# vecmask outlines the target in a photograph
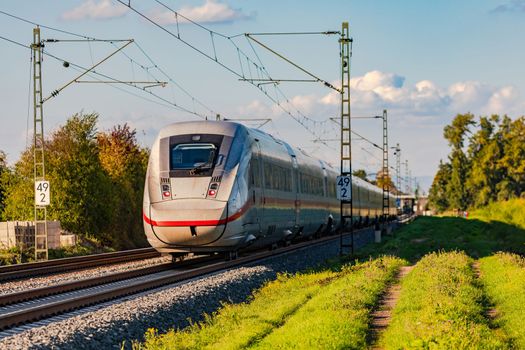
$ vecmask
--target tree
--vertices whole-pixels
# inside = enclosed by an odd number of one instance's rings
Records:
[[[106,230],[111,214],[106,205],[106,201],[110,194],[111,184],[99,162],[98,155],[99,151],[96,141],[98,114],[92,113],[90,114],[76,114],[67,120],[66,124],[53,133],[52,138],[47,143],[47,168],[53,197],[49,212],[49,216],[53,219],[60,220],[62,227],[74,233],[86,233],[97,237],[107,244],[113,241],[112,233]]]
[[[5,191],[4,178],[9,170],[7,166],[6,154],[2,151],[0,151],[0,216],[1,218],[4,210]]]
[[[471,167],[466,181],[466,185],[471,199],[470,201],[473,206],[483,206],[496,199],[496,189],[497,185],[501,180],[501,171],[497,170],[498,160],[502,155],[502,145],[498,137],[493,137],[497,130],[497,124],[500,116],[494,115],[490,117],[480,117],[479,126],[479,130],[471,137],[468,154],[469,159],[469,163]]]
[[[107,243],[111,241],[111,235],[104,229],[111,214],[106,210],[105,202],[109,194],[110,184],[98,160],[98,149],[95,139],[98,114],[91,114],[74,114],[65,124],[52,134],[51,138],[45,141],[46,161],[46,179],[50,181],[51,189],[51,204],[48,208],[48,219],[60,221],[63,228],[74,233],[92,235]],[[8,182],[6,190],[6,204],[4,218],[11,220],[33,220],[33,150],[32,146],[23,152],[22,156],[15,165],[13,173]]]
[[[451,165],[440,160],[438,170],[433,180],[429,193],[429,205],[440,213],[446,210],[450,207],[447,190],[450,179],[451,173]]]
[[[510,199],[508,198],[523,196],[525,189],[525,116],[512,121],[507,116],[503,116],[498,135],[499,142],[502,144],[502,155],[497,163],[497,168],[502,175],[502,181],[497,184],[497,196],[499,200]]]
[[[385,184],[390,192],[397,192],[397,188],[395,186],[390,174],[383,174],[383,170],[382,169],[377,173],[376,178],[376,186],[382,188],[384,184]]]
[[[4,193],[4,206],[2,216],[2,220],[34,220],[34,204],[33,165],[33,148],[29,147],[22,153],[20,158],[15,164],[12,171],[5,171],[2,175],[2,185]]]
[[[148,151],[138,146],[136,139],[136,130],[131,130],[128,124],[114,126],[109,132],[98,133],[97,142],[99,150],[99,161],[112,183],[111,189],[110,205],[112,209],[112,215],[109,225],[110,232],[119,232],[116,244],[124,249],[139,246],[145,246],[146,242],[142,225],[142,204],[144,185],[148,159]]]
[[[444,136],[452,148],[451,154],[449,157],[451,168],[450,180],[447,185],[447,192],[450,206],[455,209],[464,210],[469,204],[469,199],[465,184],[469,167],[468,159],[463,150],[465,137],[470,131],[470,127],[475,124],[474,115],[468,113],[466,114],[459,114],[453,119],[452,124],[444,127]]]
[[[365,170],[363,169],[357,169],[352,172],[352,175],[362,179],[363,180],[368,181],[367,176],[367,174]]]

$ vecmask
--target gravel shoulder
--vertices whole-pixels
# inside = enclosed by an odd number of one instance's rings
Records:
[[[173,328],[184,328],[192,322],[202,320],[204,314],[214,313],[224,302],[237,303],[246,301],[255,289],[260,287],[267,281],[275,279],[278,273],[293,273],[317,267],[328,259],[337,255],[339,251],[339,242],[335,240],[320,246],[304,249],[283,256],[270,258],[261,263],[253,264],[198,278],[191,281],[165,287],[152,291],[132,296],[118,302],[112,302],[93,307],[85,311],[79,311],[55,317],[53,322],[45,321],[42,326],[31,326],[19,328],[17,334],[0,339],[0,348],[13,349],[120,349],[124,341],[127,349],[135,338],[140,341],[148,328],[155,328],[161,333]]]

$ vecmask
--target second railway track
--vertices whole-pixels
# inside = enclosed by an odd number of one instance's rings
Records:
[[[62,272],[78,270],[93,267],[120,263],[138,260],[160,257],[160,253],[151,248],[138,249],[100,254],[67,258],[51,260],[40,262],[28,263],[4,266],[0,266],[0,282],[11,280],[22,279]]]
[[[126,276],[122,273],[102,277],[105,281],[96,278],[50,287],[42,288],[38,290],[2,296],[0,301],[0,330],[4,330],[66,312],[152,289],[202,276],[270,257],[286,253],[306,247],[323,244],[331,240],[337,240],[339,236],[330,236],[313,241],[303,242],[274,250],[259,252],[230,261],[223,261],[219,256],[192,259],[176,265],[164,264],[137,270],[132,274]]]

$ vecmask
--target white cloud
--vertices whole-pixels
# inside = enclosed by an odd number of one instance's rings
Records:
[[[440,158],[446,158],[449,151],[446,141],[442,137],[443,128],[456,114],[470,112],[476,115],[507,114],[512,117],[522,115],[525,109],[525,102],[519,91],[514,86],[495,86],[477,81],[466,81],[456,82],[447,86],[441,86],[430,80],[423,80],[408,84],[404,77],[397,74],[373,71],[351,79],[352,116],[361,117],[378,115],[386,107],[389,117],[389,132],[391,145],[400,142],[403,153],[403,159],[409,159],[414,174],[432,176]],[[249,116],[261,116],[272,118],[281,137],[293,145],[299,145],[313,155],[337,165],[339,160],[339,153],[337,140],[339,133],[338,125],[331,123],[306,123],[322,139],[326,139],[331,148],[325,147],[320,142],[313,142],[314,137],[300,126],[275,105],[264,104],[256,100],[238,110]],[[335,91],[323,94],[296,95],[290,98],[290,104],[284,106],[296,116],[297,109],[316,121],[325,121],[330,117],[338,117],[340,112],[340,94]],[[355,167],[375,171],[380,167],[381,154],[365,142],[356,142],[354,155]],[[380,142],[381,138],[378,122],[356,120],[354,125],[357,132],[375,142]],[[341,85],[337,82],[330,82],[335,86]],[[274,130],[268,129],[271,133],[275,134]]]
[[[251,17],[243,13],[241,9],[233,9],[227,4],[218,2],[215,0],[207,0],[203,5],[194,7],[184,6],[176,12],[193,21],[200,23],[220,23],[231,22],[235,20],[248,18]],[[151,11],[150,16],[158,23],[163,25],[176,24],[177,19],[172,11],[171,11],[158,8]],[[186,22],[183,18],[179,17],[178,22],[182,23]]]
[[[521,110],[523,114],[523,109],[519,107],[520,101],[519,97],[519,93],[516,88],[510,86],[506,86],[495,91],[490,98],[488,104],[488,111],[492,113],[504,114],[509,113],[509,106],[515,107]]]
[[[111,0],[102,0],[98,1],[92,0],[87,0],[77,7],[62,14],[61,18],[65,20],[76,20],[89,19],[108,19],[118,17],[125,15],[129,8],[119,4],[112,4]]]
[[[386,108],[407,116],[448,117],[457,113],[468,112],[479,114],[502,113],[523,113],[520,109],[522,105],[519,92],[515,87],[511,86],[496,87],[476,81],[468,81],[456,82],[445,88],[441,87],[429,80],[422,80],[411,86],[405,85],[405,78],[396,74],[377,71],[371,71],[362,76],[351,79],[352,109],[357,113],[369,113]],[[340,101],[339,94],[331,92],[319,99],[319,105],[338,105]]]

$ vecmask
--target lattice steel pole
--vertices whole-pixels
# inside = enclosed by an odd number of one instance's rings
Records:
[[[42,90],[42,51],[43,45],[40,38],[40,27],[33,28],[33,44],[31,45],[33,62],[33,95],[34,117],[33,151],[34,157],[34,174],[35,192],[37,181],[45,181],[45,152],[44,129],[43,103]],[[35,244],[35,261],[48,260],[47,210],[46,206],[38,205],[35,195],[34,214]]]
[[[405,168],[405,191],[408,196],[410,192],[410,177],[409,173],[408,160],[405,160],[405,164],[404,162]]]
[[[383,165],[383,184],[382,188],[383,192],[382,215],[383,213],[383,232],[386,233],[387,229],[389,212],[390,210],[389,193],[390,179],[389,172],[388,155],[389,151],[388,144],[388,129],[387,114],[387,110],[385,109],[382,116],[383,122]]]
[[[339,40],[340,46],[341,68],[341,138],[340,149],[341,153],[340,168],[340,172],[341,176],[346,176],[350,177],[350,199],[340,199],[340,222],[344,224],[349,217],[350,221],[350,232],[351,240],[350,244],[345,244],[343,240],[343,225],[340,235],[340,255],[343,255],[343,248],[349,248],[352,255],[354,252],[353,222],[352,216],[353,212],[352,176],[351,128],[350,99],[350,68],[351,44],[352,40],[349,35],[349,27],[348,22],[343,22],[342,27],[341,36]]]

